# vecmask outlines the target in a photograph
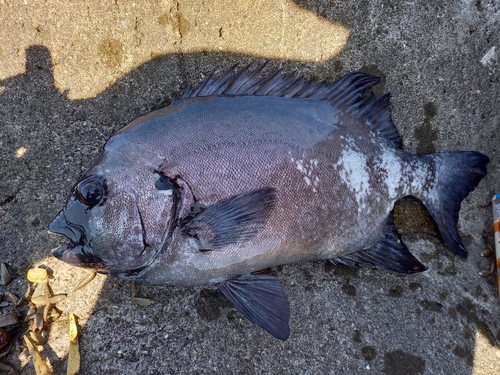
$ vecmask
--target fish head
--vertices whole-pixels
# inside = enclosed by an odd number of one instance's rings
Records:
[[[125,278],[134,278],[150,265],[169,238],[175,221],[178,193],[174,182],[153,169],[123,168],[124,163],[111,165],[105,163],[95,165],[85,173],[75,185],[66,205],[49,225],[49,231],[65,235],[71,242],[54,250],[52,254],[57,258],[72,265],[95,270]]]

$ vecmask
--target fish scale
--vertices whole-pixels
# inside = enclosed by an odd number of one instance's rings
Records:
[[[248,74],[246,68],[233,75],[231,70],[217,78],[210,77],[196,89],[190,89],[170,106],[137,119],[109,139],[101,156],[78,181],[67,205],[50,225],[49,230],[68,236],[70,243],[55,250],[53,255],[66,262],[123,278],[153,284],[180,285],[216,285],[248,319],[283,341],[289,336],[289,303],[278,277],[257,272],[281,264],[322,259],[351,266],[365,263],[404,273],[422,272],[427,268],[415,258],[401,240],[391,216],[395,201],[410,194],[421,200],[435,219],[446,246],[457,255],[465,257],[466,253],[456,227],[461,202],[477,185],[486,174],[487,156],[472,151],[416,156],[401,149],[401,139],[392,121],[390,95],[375,96],[370,89],[380,79],[362,72],[350,73],[332,84],[314,84],[292,74],[284,77],[278,72],[262,78],[262,66]]]

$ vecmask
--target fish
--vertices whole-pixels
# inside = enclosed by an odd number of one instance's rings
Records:
[[[218,77],[209,77],[196,88],[188,88],[183,96],[164,108],[138,118],[112,136],[95,162],[77,181],[65,206],[49,225],[49,231],[66,236],[71,242],[54,250],[53,256],[72,265],[134,281],[158,285],[195,286],[215,286],[251,321],[279,340],[289,338],[290,303],[279,278],[266,270],[278,265],[323,260],[354,267],[363,263],[410,275],[427,269],[409,250],[398,233],[392,217],[394,203],[404,196],[412,196],[422,201],[436,222],[445,245],[454,254],[466,258],[467,252],[456,229],[461,201],[472,192],[487,173],[488,156],[474,151],[445,152],[418,156],[403,150],[401,138],[391,116],[390,93],[375,96],[372,89],[380,78],[363,72],[350,73],[331,84],[315,82],[278,71],[263,78],[264,64],[253,70],[232,68]]]

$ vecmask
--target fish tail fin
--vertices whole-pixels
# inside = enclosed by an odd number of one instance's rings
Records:
[[[465,152],[448,152],[422,156],[426,158],[430,159],[435,168],[436,177],[435,182],[430,188],[421,192],[418,197],[424,204],[433,217],[438,227],[443,240],[448,249],[455,254],[464,258],[467,256],[467,252],[462,242],[458,232],[457,226],[461,202],[472,192],[487,173],[486,166],[489,161],[488,157],[478,152],[470,151]]]

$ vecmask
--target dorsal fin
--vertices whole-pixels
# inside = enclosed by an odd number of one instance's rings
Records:
[[[301,77],[297,77],[292,73],[285,76],[281,75],[282,69],[266,77],[261,77],[261,73],[266,65],[266,62],[248,74],[248,65],[234,74],[235,65],[217,78],[210,76],[195,89],[188,88],[181,99],[214,96],[244,96],[248,95],[265,96],[273,96],[302,99],[313,99],[325,101],[345,112],[355,116],[359,116],[360,120],[378,132],[380,136],[384,138],[396,148],[402,148],[402,142],[398,132],[392,121],[391,112],[390,95],[386,94],[376,97],[370,88],[380,81],[379,77],[361,72],[355,72],[347,74],[339,80],[329,85],[323,82],[316,84]]]

